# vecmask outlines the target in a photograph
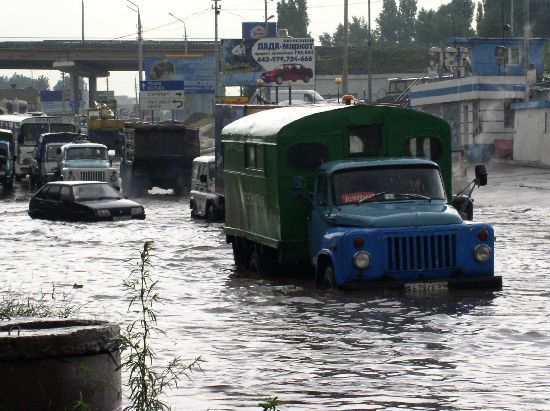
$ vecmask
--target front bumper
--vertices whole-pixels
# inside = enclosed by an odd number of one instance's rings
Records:
[[[449,291],[456,290],[473,290],[498,291],[502,289],[502,276],[478,276],[476,277],[471,277],[443,278],[430,280],[406,281],[398,281],[394,280],[382,281],[354,281],[345,283],[340,288],[347,290],[363,290],[378,291],[382,290],[387,291],[402,292],[406,292],[406,284],[422,283],[425,284],[447,282]]]

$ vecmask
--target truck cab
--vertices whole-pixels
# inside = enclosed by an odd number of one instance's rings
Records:
[[[110,183],[115,189],[120,190],[121,184],[118,169],[112,166],[111,161],[109,160],[107,147],[103,144],[91,143],[85,140],[66,144],[61,147],[60,152],[60,160],[58,166],[62,181],[100,181]]]
[[[191,180],[190,203],[191,215],[193,218],[202,217],[210,221],[218,220],[223,218],[224,205],[223,196],[216,193],[215,188],[216,162],[215,156],[202,156],[198,157],[193,160]]]
[[[66,144],[83,137],[83,136],[77,133],[69,132],[58,132],[54,133],[47,133],[41,134],[34,152],[31,164],[30,182],[32,188],[38,188],[48,182],[57,180],[61,177],[58,172],[58,162],[60,161],[61,147]]]
[[[5,190],[11,190],[13,187],[13,181],[15,176],[15,172],[13,138],[11,131],[7,130],[0,130],[0,182]]]
[[[460,278],[462,283],[492,280],[494,268],[494,234],[491,225],[465,221],[455,207],[448,203],[440,167],[430,160],[413,158],[397,158],[376,160],[350,160],[329,162],[320,167],[316,178],[308,233],[310,258],[319,282],[326,287],[356,287],[360,283],[391,282],[407,282],[408,287],[448,287],[450,282]]]

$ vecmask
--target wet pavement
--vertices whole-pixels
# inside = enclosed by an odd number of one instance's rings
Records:
[[[225,243],[223,225],[191,220],[187,199],[180,199],[158,190],[139,200],[146,208],[146,221],[72,223],[32,220],[27,216],[28,192],[21,186],[13,193],[0,193],[0,255],[3,275],[0,288],[50,295],[84,305],[81,316],[105,319],[127,324],[134,313],[127,313],[129,296],[121,284],[134,267],[144,240],[155,240],[153,273],[159,281],[158,290],[165,303],[158,306],[159,326],[168,334],[154,342],[161,364],[178,355],[189,361],[200,355],[204,360],[203,367],[169,393],[168,401],[176,410],[202,410],[261,409],[257,404],[274,395],[281,400],[280,410],[369,409],[550,409],[550,325],[548,321],[550,289],[550,170],[520,167],[508,163],[489,166],[489,185],[475,190],[475,220],[493,223],[496,234],[496,270],[505,283],[502,291],[491,293],[468,292],[429,296],[390,296],[351,292],[316,290],[311,282],[282,275],[274,278],[260,278],[234,271],[231,249]]]

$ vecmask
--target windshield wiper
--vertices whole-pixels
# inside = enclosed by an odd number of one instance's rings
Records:
[[[386,191],[382,192],[379,192],[371,195],[360,200],[356,203],[358,205],[362,203],[365,203],[373,199],[381,196],[387,193],[386,192]]]
[[[417,199],[432,200],[432,198],[427,196],[415,193],[399,193],[398,196],[405,197],[415,198]]]

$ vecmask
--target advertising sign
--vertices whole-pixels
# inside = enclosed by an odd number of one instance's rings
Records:
[[[156,80],[179,80],[185,82],[185,94],[214,94],[215,72],[215,56],[185,56],[169,55],[171,56],[149,57],[145,58],[145,63],[146,79],[151,81]]]
[[[256,40],[250,39],[222,40],[222,62],[223,86],[257,86],[260,78],[265,85],[279,86],[284,85],[296,85],[313,82],[315,77],[315,57],[314,40],[310,38],[280,38],[270,37]]]
[[[249,98],[246,96],[223,96],[225,97],[221,97],[221,103],[224,104],[240,104],[244,105],[249,103]]]
[[[152,110],[156,111],[161,110],[176,110],[183,109],[184,103],[184,81],[172,80],[170,81],[142,81],[140,85],[140,110]]]
[[[259,39],[265,37],[265,22],[242,22],[242,39]],[[277,24],[274,22],[267,22],[267,37],[276,37],[277,33]]]

